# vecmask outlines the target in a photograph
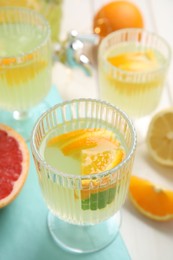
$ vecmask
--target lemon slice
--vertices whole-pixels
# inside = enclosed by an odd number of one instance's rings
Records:
[[[148,129],[146,141],[147,141],[147,146],[150,154],[155,161],[163,165],[168,166],[173,166],[173,108],[172,108],[165,110],[161,111],[154,116],[151,121]]]

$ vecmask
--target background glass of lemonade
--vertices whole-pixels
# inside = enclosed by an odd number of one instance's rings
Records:
[[[51,108],[40,117],[33,131],[31,146],[40,185],[44,199],[49,209],[48,220],[48,227],[56,243],[67,250],[80,253],[96,251],[106,246],[116,237],[120,223],[120,219],[119,210],[122,206],[125,200],[128,188],[133,163],[136,144],[136,135],[133,126],[125,113],[108,103],[90,99],[80,99],[62,103]],[[47,144],[52,138],[71,131],[92,128],[96,129],[100,128],[110,130],[117,138],[125,151],[125,157],[122,162],[115,167],[109,170],[95,174],[82,175],[81,171],[75,157],[69,159],[61,154],[57,147],[49,149]],[[87,195],[87,199],[81,196]]]
[[[12,126],[27,139],[30,136],[33,125],[37,116],[37,112],[40,113],[39,108],[42,113],[47,105],[39,102],[41,102],[49,92],[51,85],[51,54],[50,31],[48,23],[41,15],[34,11],[25,8],[9,7],[2,7],[0,10],[0,94],[0,107],[2,110],[0,113],[0,121]],[[35,108],[31,111],[30,111],[33,107]]]
[[[160,100],[168,69],[171,57],[171,52],[168,43],[162,38],[156,34],[147,31],[142,29],[123,29],[112,33],[103,39],[99,47],[98,61],[99,63],[99,79],[100,95],[102,99],[104,99],[121,108],[131,116],[135,118],[144,116],[150,114],[157,106]],[[111,58],[113,62],[110,62]]]
[[[60,28],[61,24],[62,14],[62,0],[7,0],[0,0],[0,7],[9,6],[24,7],[32,9],[43,15],[49,23],[49,24],[51,28],[51,36],[52,42],[56,42],[59,41]]]

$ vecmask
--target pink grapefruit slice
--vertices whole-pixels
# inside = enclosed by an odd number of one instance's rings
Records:
[[[24,140],[22,136],[21,136],[13,129],[5,125],[0,124],[0,208],[4,207],[11,203],[16,197],[19,193],[23,186],[27,177],[29,168],[29,153],[27,145]]]

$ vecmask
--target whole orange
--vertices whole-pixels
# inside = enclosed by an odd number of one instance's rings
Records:
[[[93,29],[94,33],[98,34],[102,37],[104,37],[108,34],[114,31],[125,28],[143,28],[144,26],[143,16],[139,8],[133,3],[128,1],[124,1],[118,0],[119,1],[114,1],[107,4],[102,7],[96,14],[93,21]]]

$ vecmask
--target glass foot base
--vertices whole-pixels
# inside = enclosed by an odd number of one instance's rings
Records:
[[[26,142],[29,142],[33,128],[36,122],[40,115],[46,111],[50,106],[47,102],[43,102],[31,110],[27,113],[20,113],[16,111],[14,111],[14,113],[7,112],[3,110],[0,111],[0,122],[9,126],[16,130],[18,133],[22,135]]]
[[[76,225],[65,222],[59,219],[50,212],[49,211],[48,218],[48,227],[51,234],[56,243],[61,247],[66,250],[75,253],[88,253],[97,251],[102,249],[111,243],[117,237],[121,223],[121,216],[120,212],[117,213],[109,219],[105,221],[95,225]]]

